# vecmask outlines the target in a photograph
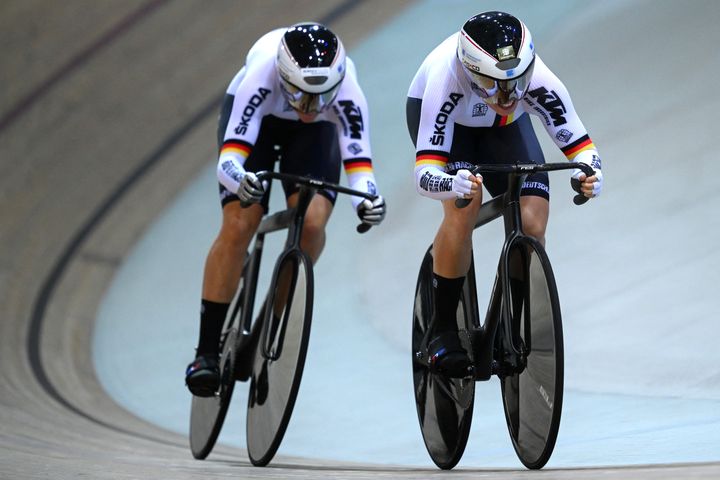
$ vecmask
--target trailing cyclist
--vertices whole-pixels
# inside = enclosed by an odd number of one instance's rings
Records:
[[[581,194],[589,198],[600,195],[603,179],[598,152],[574,109],[567,89],[536,54],[530,32],[520,20],[507,13],[492,11],[472,16],[460,30],[438,45],[424,60],[410,85],[406,107],[408,129],[416,150],[415,174],[417,191],[424,196],[442,201],[444,216],[433,242],[433,288],[435,309],[428,352],[433,368],[450,376],[465,376],[470,362],[458,336],[456,312],[461,290],[471,262],[472,234],[481,202],[483,185],[493,197],[507,191],[507,177],[502,174],[472,175],[469,170],[478,163],[546,163],[527,112],[539,116],[548,134],[570,161],[585,163],[595,169],[595,175],[588,177],[578,169],[573,175]],[[549,213],[549,184],[547,172],[528,176],[521,191],[521,207],[524,232],[543,242]],[[473,199],[468,207],[463,209],[455,207],[455,198]]]
[[[268,209],[268,195],[254,172],[272,169],[281,150],[280,171],[337,183],[343,165],[350,188],[377,195],[370,150],[367,102],[357,80],[354,63],[346,56],[341,40],[325,26],[315,23],[300,23],[285,29],[274,30],[261,37],[248,52],[245,64],[232,80],[226,92],[218,127],[219,156],[217,169],[222,209],[222,227],[207,256],[202,291],[199,338],[195,359],[186,369],[186,385],[195,396],[213,396],[219,385],[218,353],[221,331],[229,306],[237,288],[246,252],[262,218]],[[329,190],[321,190],[313,198],[306,215],[300,246],[316,262],[325,244],[325,229],[338,194]],[[381,195],[374,201],[352,196],[352,205],[362,222],[369,225],[378,225],[385,217],[386,205]],[[288,206],[295,206],[299,197],[295,185],[283,184]],[[244,209],[241,202],[252,204]]]

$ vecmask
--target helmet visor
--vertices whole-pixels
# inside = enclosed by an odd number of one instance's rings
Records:
[[[508,80],[497,80],[480,74],[466,68],[463,69],[469,74],[473,91],[485,100],[486,103],[495,104],[508,104],[514,100],[520,100],[525,94],[529,86],[534,68],[534,60],[522,75]]]
[[[281,89],[285,98],[293,109],[301,113],[307,114],[312,113],[320,113],[327,109],[336,97],[342,82],[339,83],[329,90],[322,93],[308,93],[304,91],[280,77],[280,81]]]

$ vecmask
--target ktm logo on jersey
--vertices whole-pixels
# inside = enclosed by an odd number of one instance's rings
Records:
[[[363,120],[360,108],[354,104],[353,100],[344,100],[337,102],[342,108],[343,113],[347,121],[348,128],[350,132],[350,138],[357,139],[361,139],[361,133],[363,130]]]
[[[441,107],[439,112],[436,116],[433,135],[430,139],[431,144],[435,146],[440,146],[444,144],[445,130],[449,116],[458,104],[460,100],[464,95],[459,93],[453,93],[451,92],[449,96],[449,100],[445,101]]]
[[[562,101],[554,90],[548,92],[546,88],[540,87],[530,91],[527,94],[536,99],[539,104],[546,110],[552,119],[554,126],[559,126],[568,122],[563,115],[568,112]]]
[[[242,114],[240,122],[235,129],[235,133],[239,135],[245,134],[249,125],[249,122],[257,109],[271,92],[271,90],[260,87],[257,93],[252,96],[245,107]]]

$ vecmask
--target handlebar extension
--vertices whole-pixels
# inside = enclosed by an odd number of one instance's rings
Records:
[[[509,164],[487,165],[477,165],[470,171],[474,175],[481,172],[488,172],[514,174],[528,174],[540,171],[550,171],[570,169],[581,169],[588,177],[594,175],[595,171],[588,165],[584,163],[549,163],[547,164]],[[571,179],[571,186],[578,194],[573,198],[573,202],[577,205],[582,205],[590,199],[581,193],[581,182],[576,179]],[[456,208],[464,208],[471,203],[471,199],[459,198],[455,202]]]
[[[378,196],[332,183],[308,177],[271,171],[261,171],[255,174],[260,181],[267,180],[278,180],[290,182],[318,189],[327,189],[332,190],[338,193],[342,193],[354,196],[359,196],[369,200],[374,201]],[[365,223],[361,223],[356,227],[356,231],[361,234],[367,232],[373,226]],[[247,208],[251,204],[247,202],[241,202],[242,208]]]

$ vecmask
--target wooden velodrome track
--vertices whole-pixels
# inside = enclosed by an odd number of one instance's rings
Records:
[[[104,393],[94,375],[89,346],[96,308],[119,262],[150,223],[213,156],[216,114],[224,87],[243,60],[248,46],[267,29],[310,18],[328,22],[349,47],[407,5],[411,0],[246,0],[240,1],[158,0],[93,1],[4,0],[0,5],[1,84],[0,97],[0,417],[0,479],[139,478],[172,479],[206,478],[420,478],[449,475],[456,478],[720,478],[718,465],[559,470],[537,472],[465,469],[448,474],[432,469],[391,468],[278,457],[269,468],[253,468],[242,451],[218,446],[210,462],[193,461],[185,438],[149,424],[126,412]]]

